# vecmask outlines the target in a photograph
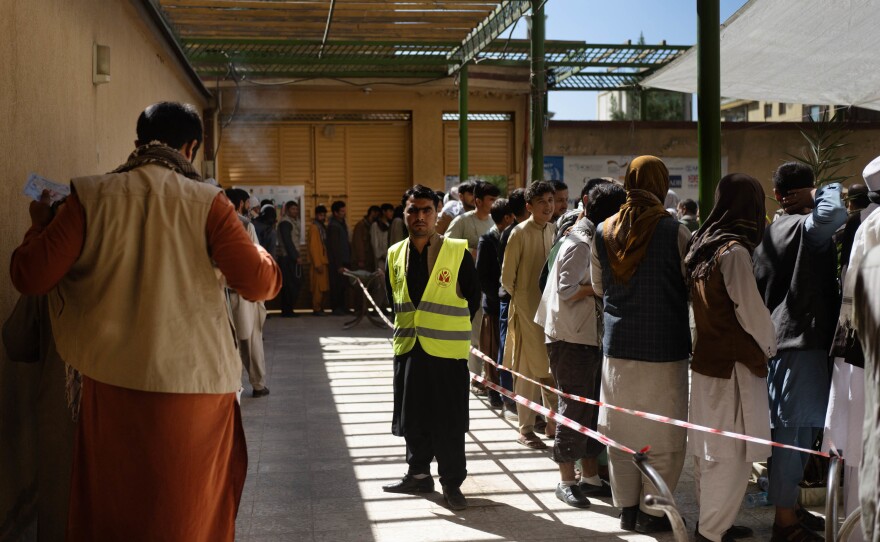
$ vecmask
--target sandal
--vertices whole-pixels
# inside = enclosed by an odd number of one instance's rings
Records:
[[[546,449],[547,445],[533,432],[525,434],[520,434],[517,440],[518,443],[522,445],[532,449],[539,450]]]

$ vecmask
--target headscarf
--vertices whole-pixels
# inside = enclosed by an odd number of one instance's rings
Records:
[[[723,177],[717,186],[714,206],[709,216],[691,239],[685,261],[689,282],[693,282],[700,279],[706,279],[716,264],[721,252],[732,242],[738,242],[752,253],[762,239],[766,222],[765,212],[764,191],[757,179],[745,174],[735,173]]]
[[[618,213],[605,221],[603,228],[603,237],[613,277],[616,283],[627,284],[645,255],[657,224],[662,218],[671,216],[666,212],[662,202],[668,192],[669,178],[668,169],[662,161],[656,157],[647,155],[638,157],[631,162],[626,174],[624,186],[627,192],[627,199]]]

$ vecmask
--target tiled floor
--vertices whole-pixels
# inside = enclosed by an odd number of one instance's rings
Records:
[[[352,330],[341,330],[345,318],[304,315],[293,319],[269,318],[265,334],[270,396],[252,399],[246,384],[242,406],[250,459],[247,483],[237,523],[237,541],[382,541],[397,542],[550,540],[557,542],[580,540],[672,541],[671,534],[654,537],[619,531],[617,512],[608,499],[594,499],[591,509],[579,510],[565,506],[553,496],[559,473],[547,452],[533,451],[516,444],[514,426],[475,397],[471,398],[471,429],[466,442],[469,476],[462,489],[471,504],[466,511],[456,513],[445,509],[440,492],[422,497],[382,493],[381,486],[402,476],[406,471],[403,440],[390,434],[392,400],[390,332],[363,322]],[[691,529],[697,519],[690,459],[675,496]],[[743,509],[737,522],[755,528],[755,540],[769,540],[770,508]]]

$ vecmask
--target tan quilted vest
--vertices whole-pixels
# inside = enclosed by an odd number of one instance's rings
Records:
[[[224,293],[217,280],[208,251],[205,229],[207,217],[219,188],[187,179],[159,165],[147,165],[125,173],[80,178],[70,181],[85,211],[85,238],[81,256],[50,295],[52,325],[60,356],[88,377],[107,384],[144,391],[183,393],[227,393],[239,390],[241,366],[226,309]]]

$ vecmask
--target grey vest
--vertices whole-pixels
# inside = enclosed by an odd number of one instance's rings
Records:
[[[602,277],[604,293],[604,325],[603,345],[605,356],[651,362],[667,362],[687,359],[691,352],[691,340],[687,306],[688,294],[681,270],[681,258],[678,246],[678,235],[680,223],[671,217],[659,220],[646,254],[628,284],[619,284],[614,281],[603,237],[603,222],[597,229],[595,236],[595,246],[602,268]]]
[[[829,350],[840,307],[840,302],[836,272],[837,256],[834,244],[830,239],[821,250],[810,250],[804,244],[804,227],[808,215],[783,215],[766,228],[763,240],[754,253],[754,268],[758,289],[771,315],[776,330],[778,350]]]

